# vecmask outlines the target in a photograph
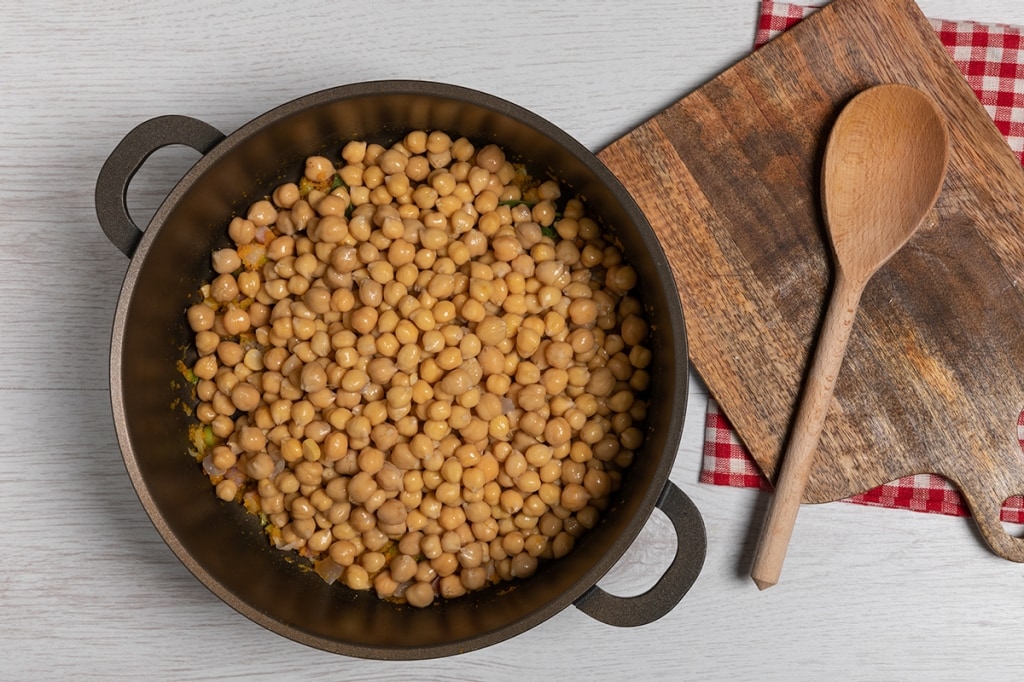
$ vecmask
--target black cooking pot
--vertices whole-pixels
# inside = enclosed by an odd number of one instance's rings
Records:
[[[96,190],[97,217],[107,237],[131,260],[117,305],[111,340],[110,386],[115,425],[125,465],[142,504],[167,544],[198,580],[240,613],[279,634],[327,651],[378,659],[412,659],[451,655],[493,644],[538,624],[571,604],[600,621],[617,626],[643,625],[662,617],[680,601],[700,572],[707,542],[699,510],[668,478],[680,440],[686,406],[687,354],[682,311],[668,262],[648,222],[620,183],[590,152],[554,125],[513,104],[475,91],[435,83],[390,81],[345,86],[305,96],[264,114],[227,137],[202,121],[178,116],[157,117],[138,126],[116,147],[100,172]],[[236,504],[218,501],[204,472],[188,454],[190,418],[182,407],[195,402],[176,365],[187,356],[193,335],[183,314],[202,283],[211,279],[210,252],[227,245],[226,221],[286,179],[299,178],[306,156],[337,153],[344,141],[355,138],[383,142],[397,139],[412,129],[439,129],[465,136],[477,144],[498,143],[515,159],[544,170],[586,198],[589,215],[598,216],[620,241],[626,256],[638,271],[652,330],[653,369],[646,441],[600,524],[582,537],[566,558],[542,563],[535,576],[420,609],[326,583],[290,554],[271,548],[256,519]],[[611,595],[595,585],[631,545],[656,505],[670,518],[677,534],[677,551],[669,568],[648,593],[626,599]],[[131,178],[151,153],[171,144],[185,144],[204,154],[168,195],[143,233],[128,216],[125,196]]]

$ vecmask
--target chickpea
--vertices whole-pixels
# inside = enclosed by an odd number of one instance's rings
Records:
[[[501,170],[505,163],[505,155],[502,149],[498,145],[489,144],[477,151],[476,165],[489,173],[496,173]]]
[[[214,271],[220,274],[232,273],[241,267],[241,260],[236,249],[226,248],[215,251],[212,256],[212,263]]]
[[[571,512],[578,512],[585,508],[591,496],[587,488],[577,483],[569,483],[563,489],[560,502],[562,507]]]
[[[397,499],[393,498],[385,502],[377,511],[377,517],[381,522],[392,525],[395,524],[404,524],[408,515],[408,510],[404,504]]]
[[[343,575],[343,580],[345,585],[354,590],[364,591],[369,589],[371,585],[369,574],[361,565],[354,564],[347,567]]]
[[[435,596],[434,589],[430,582],[419,581],[415,583],[406,589],[405,598],[410,605],[422,608],[426,607],[433,603]]]
[[[215,275],[185,315],[195,337],[196,419],[221,440],[208,452],[211,464],[222,472],[233,468],[259,491],[259,507],[284,542],[313,559],[327,558],[344,569],[339,582],[422,607],[488,585],[490,575],[506,580],[534,574],[540,561],[565,555],[596,520],[642,445],[652,359],[642,301],[633,294],[638,276],[578,199],[566,197],[555,180],[521,187],[519,171],[497,144],[480,147],[441,131],[412,131],[389,147],[354,140],[341,147],[338,166],[325,155],[307,158],[302,182],[284,182],[227,226],[233,245],[210,254]],[[217,478],[215,495],[226,501],[240,500],[241,478]],[[259,244],[267,261],[257,263],[248,244]],[[399,552],[388,561],[385,549],[390,542]]]
[[[238,492],[238,487],[236,483],[229,479],[225,478],[216,484],[216,494],[218,498],[224,501],[229,501],[234,500]]]
[[[262,395],[259,390],[254,386],[245,382],[239,382],[231,391],[231,400],[237,410],[245,412],[254,410],[261,403]]]
[[[230,306],[221,316],[221,321],[225,334],[232,336],[236,336],[249,331],[252,325],[249,313],[244,310]]]
[[[327,158],[322,156],[312,156],[306,159],[304,174],[306,178],[315,183],[321,183],[325,182],[333,175],[335,171],[333,163]]]
[[[269,200],[261,200],[254,202],[250,207],[246,219],[252,222],[257,228],[273,224],[276,221],[278,213],[276,208]]]
[[[301,196],[298,186],[294,182],[289,182],[278,186],[274,191],[272,195],[272,199],[275,205],[280,208],[287,209],[292,208]]]
[[[188,308],[187,315],[189,324],[194,332],[199,332],[209,330],[213,328],[216,315],[215,311],[210,307],[204,303],[192,305]]]
[[[506,338],[507,325],[503,319],[493,316],[488,316],[479,321],[474,332],[483,346],[495,346]]]
[[[569,308],[569,314],[574,324],[585,326],[593,325],[597,318],[598,314],[597,304],[592,299],[586,298],[577,298],[570,303]]]
[[[237,216],[230,221],[228,228],[228,234],[232,241],[238,246],[243,246],[249,244],[255,239],[256,226],[250,221]]]

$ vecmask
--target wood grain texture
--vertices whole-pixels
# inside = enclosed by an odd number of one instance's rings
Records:
[[[832,283],[832,265],[818,194],[823,144],[839,110],[855,94],[877,83],[904,83],[921,88],[937,101],[950,123],[950,170],[938,203],[921,230],[867,286],[822,435],[817,462],[803,499],[808,503],[840,499],[911,473],[939,473],[961,488],[987,542],[1000,556],[1024,562],[1024,542],[1003,531],[997,513],[1006,497],[1024,492],[1024,456],[1017,442],[1016,420],[1024,404],[1024,338],[1024,301],[1018,289],[1024,255],[1017,214],[1024,199],[1024,172],[916,6],[911,0],[838,0],[601,152],[600,156],[637,196],[673,260],[691,339],[691,360],[763,470],[774,477]]]
[[[758,7],[756,0],[656,0],[648,3],[522,2],[515,14],[468,0],[432,3],[333,3],[303,6],[267,0],[236,5],[197,0],[67,0],[58,6],[36,2],[6,3],[0,25],[0,279],[5,305],[0,337],[0,496],[4,550],[0,555],[0,680],[410,680],[513,682],[526,679],[623,681],[641,673],[648,680],[1007,679],[1019,671],[1021,568],[990,554],[967,520],[834,503],[804,509],[786,564],[798,591],[783,585],[759,594],[747,578],[753,545],[750,524],[762,518],[767,497],[753,491],[698,485],[707,387],[693,375],[683,438],[672,477],[700,507],[710,534],[705,571],[680,606],[655,624],[630,630],[605,627],[572,608],[510,641],[451,659],[402,663],[356,660],[308,649],[264,630],[225,606],[186,571],[160,539],[138,502],[120,459],[109,404],[107,365],[112,315],[127,261],[103,236],[95,221],[92,197],[97,170],[128,129],[153,116],[181,112],[231,131],[271,107],[321,88],[376,77],[425,78],[477,87],[535,110],[597,150],[750,53]],[[602,584],[621,594],[643,589],[675,543],[666,524],[654,522]],[[167,148],[150,159],[132,184],[129,203],[141,224],[195,159],[194,152]],[[929,16],[1024,23],[1024,4],[1012,0],[921,0]]]

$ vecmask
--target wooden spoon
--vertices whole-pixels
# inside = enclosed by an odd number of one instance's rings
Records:
[[[836,268],[833,292],[777,481],[774,495],[761,533],[751,575],[761,591],[777,583],[842,361],[861,295],[870,277],[909,240],[938,197],[945,175],[948,156],[948,135],[943,116],[929,97],[913,87],[894,84],[875,86],[858,94],[841,112],[828,139],[822,176],[823,211],[835,254]]]

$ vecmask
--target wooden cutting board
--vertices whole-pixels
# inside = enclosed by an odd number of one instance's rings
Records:
[[[897,82],[919,87],[936,99],[949,121],[951,147],[948,177],[936,206],[912,241],[869,282],[857,317],[804,501],[816,503],[841,499],[912,473],[937,473],[958,486],[990,547],[1002,557],[1024,562],[1024,539],[1007,534],[998,517],[1004,499],[1024,492],[1024,458],[1016,431],[1024,394],[1024,171],[918,8],[911,0],[837,0],[598,154],[629,189],[651,221],[673,267],[686,318],[691,362],[765,474],[774,478],[831,287],[832,257],[820,210],[819,175],[826,137],[840,109],[855,94],[876,83]]]

